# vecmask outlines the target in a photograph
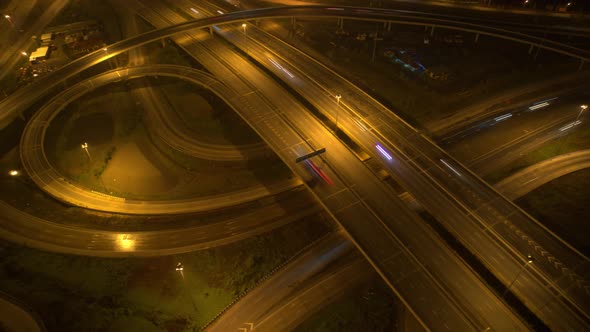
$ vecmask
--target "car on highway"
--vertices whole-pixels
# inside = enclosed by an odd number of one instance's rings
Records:
[[[333,180],[317,165],[310,159],[305,160],[305,162],[307,166],[317,178],[322,180],[325,184],[331,185],[333,184]]]

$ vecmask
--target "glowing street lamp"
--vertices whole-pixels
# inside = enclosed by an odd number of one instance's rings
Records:
[[[91,156],[88,150],[88,144],[85,142],[81,145],[82,149],[84,149],[89,159],[90,160],[91,160]]]
[[[24,51],[20,53],[24,56],[27,56],[28,54],[28,53]]]
[[[17,176],[21,173],[17,170],[10,170],[9,173],[10,176]]]
[[[185,276],[184,278],[184,271],[183,273],[184,268],[182,263],[180,262],[178,262],[175,268],[175,270],[179,272],[183,280],[184,280]],[[192,297],[191,300],[192,302]],[[193,304],[194,306],[194,303]]]
[[[14,24],[10,15],[6,14],[5,16],[4,14],[4,18],[10,23],[13,28],[14,26]]]
[[[582,114],[588,107],[588,105],[584,105],[586,104],[580,106],[580,111],[577,116],[576,121],[578,121]]]
[[[243,28],[244,42],[246,46],[246,52],[248,55],[249,51],[249,46],[247,42],[247,38],[246,27],[247,27],[246,23],[242,23],[241,26]]]
[[[519,272],[505,290],[502,295],[502,298],[504,298],[506,294],[510,289],[514,283],[520,276],[525,270],[528,265],[533,263],[535,259],[530,255],[527,255],[527,258],[525,263],[522,267]]]

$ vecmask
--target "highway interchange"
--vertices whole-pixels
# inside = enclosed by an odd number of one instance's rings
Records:
[[[343,112],[334,107],[333,96],[337,93],[343,96],[344,110],[354,112],[351,117],[341,115],[341,127],[355,132],[346,131],[357,142],[364,142],[365,151],[376,151],[373,147],[376,142],[384,142],[389,137],[396,137],[389,141],[389,151],[396,149],[405,141],[408,145],[405,151],[400,150],[401,158],[417,164],[419,172],[431,173],[430,177],[444,186],[444,192],[459,185],[460,191],[452,191],[451,201],[443,194],[437,197],[433,193],[437,192],[436,188],[422,179],[423,173],[413,178],[411,167],[403,172],[401,163],[389,164],[388,171],[399,181],[426,206],[429,211],[443,222],[448,222],[447,227],[458,232],[457,237],[463,240],[472,251],[480,253],[482,259],[491,265],[491,270],[499,274],[499,278],[509,281],[515,270],[518,272],[524,261],[513,260],[512,253],[497,251],[507,243],[494,243],[493,240],[503,242],[507,239],[522,248],[517,242],[522,241],[531,243],[528,237],[519,236],[515,239],[510,233],[520,234],[534,232],[539,233],[536,238],[545,237],[546,243],[533,243],[541,252],[550,247],[561,246],[540,233],[535,224],[531,224],[532,229],[526,230],[523,223],[528,217],[519,212],[513,213],[513,206],[504,204],[503,200],[497,200],[485,210],[471,210],[475,207],[489,205],[495,195],[475,177],[470,180],[466,180],[471,174],[435,148],[421,135],[417,134],[402,122],[392,129],[385,125],[391,122],[386,111],[381,115],[369,113],[370,106],[380,109],[371,98],[352,86],[338,82],[338,74],[332,73],[321,74],[327,70],[311,61],[304,61],[305,55],[299,54],[294,50],[280,53],[284,46],[274,44],[267,38],[258,43],[242,46],[252,58],[265,52],[273,52],[279,56],[280,60],[269,61],[259,58],[259,63],[276,72],[276,76],[284,80],[326,116],[336,118],[335,112]],[[233,29],[233,42],[237,45],[256,36],[256,30],[252,28],[245,39]],[[556,276],[553,261],[557,258],[550,255],[547,262],[541,262],[534,267],[547,263],[545,271],[553,274],[553,278],[560,279],[561,272]],[[479,235],[479,222],[497,229],[491,240],[489,233],[483,231],[483,237]],[[584,256],[572,266],[581,271],[587,260]],[[311,75],[311,86],[299,83],[300,78]],[[273,50],[265,49],[256,53],[255,48],[261,45],[269,46]],[[566,276],[575,280],[581,280],[579,276],[566,271]],[[377,138],[367,135],[366,131],[376,131],[381,138]],[[456,207],[453,214],[453,200],[459,198],[461,207]],[[570,248],[556,249],[569,255]],[[552,297],[551,292],[544,289],[544,297]],[[467,215],[461,212],[462,208],[473,211]],[[475,211],[477,222],[473,221],[471,213]],[[567,260],[580,255],[574,252],[572,257],[561,258]],[[578,296],[577,291],[570,289],[572,296]],[[296,78],[285,74],[284,67]],[[356,123],[359,119],[365,126],[360,126]],[[540,295],[528,294],[532,299]],[[419,146],[419,150],[411,147],[412,144]],[[469,181],[466,189],[463,181]],[[510,215],[510,220],[501,215]],[[493,220],[504,220],[501,224]],[[276,67],[275,62],[279,63],[280,68]],[[491,259],[491,253],[497,254]],[[502,277],[502,269],[506,274]],[[545,303],[551,301],[546,298]]]
[[[172,38],[239,94],[239,102],[254,105],[254,109],[236,110],[265,140],[293,170],[303,178],[305,171],[292,162],[295,157],[318,147],[327,147],[328,152],[321,162],[325,171],[336,181],[332,188],[317,187],[311,188],[314,194],[331,213],[382,276],[427,327],[435,329],[483,329],[490,327],[495,330],[520,330],[525,328],[510,312],[438,239],[419,222],[416,216],[371,173],[353,154],[307,113],[297,100],[290,97],[268,77],[246,62],[244,58],[230,52],[214,39],[205,41],[201,47],[190,34]],[[306,58],[293,55],[295,51],[277,54],[284,46],[258,31],[249,25],[247,38],[236,29],[216,28],[217,32],[241,48],[278,77],[283,79],[327,117],[334,118],[334,112],[340,112],[340,128],[363,145],[376,159],[384,158],[375,151],[375,133],[396,159],[394,163],[382,163],[400,181],[438,218],[449,212],[436,209],[455,205],[436,187],[457,188],[457,182],[467,176],[472,178],[468,184],[485,193],[485,200],[489,200],[489,188],[478,183],[476,178],[414,130],[402,122],[392,127],[384,126],[392,120],[389,115],[368,112],[370,106],[379,111],[382,107],[336,75],[332,81],[325,81],[334,73],[322,74],[326,69]],[[514,291],[526,299],[544,302],[547,307],[532,310],[549,324],[567,324],[563,328],[584,327],[586,323],[557,300],[550,300],[549,290],[541,286],[532,291],[524,284],[537,284],[539,275],[546,281],[552,282],[541,271],[537,274],[525,273]],[[496,259],[504,265],[504,270],[489,262],[492,270],[500,272],[500,278],[507,282],[522,265],[522,260],[501,248],[487,235],[463,240],[482,253],[500,251]],[[72,75],[82,68],[106,59],[130,47],[146,43],[151,38],[148,32],[135,44],[123,42],[108,47],[106,52],[98,52],[64,67],[64,76]],[[181,24],[182,18],[163,6],[155,13],[159,2],[155,1],[139,10],[139,14],[164,31],[169,24]],[[565,250],[565,261],[574,266],[586,263],[550,237],[544,240],[560,254]],[[576,297],[576,289],[562,290],[563,285],[552,284],[556,289],[583,312],[587,297]],[[458,206],[446,221],[474,223]],[[7,115],[19,114],[36,96],[19,104],[14,102]],[[428,175],[438,186],[430,184],[413,170],[423,157],[429,158],[418,169]],[[448,307],[450,311],[434,312],[421,303],[427,298],[430,306],[437,300],[440,307]],[[334,86],[344,97],[343,110],[335,109]],[[274,62],[260,56],[270,51],[260,45],[272,45]],[[352,119],[350,113],[361,109],[368,110],[358,118],[364,126]],[[43,124],[36,128],[42,132],[33,136],[42,140]],[[527,231],[546,237],[544,233],[533,228]],[[482,201],[463,201],[463,203],[478,206]],[[454,169],[459,169],[459,180],[451,174]],[[421,289],[425,294],[417,297],[414,288]],[[417,144],[423,153],[416,153],[412,144]],[[48,89],[53,83],[47,78],[47,86],[36,90]],[[10,105],[13,101],[8,97],[2,105]],[[45,165],[37,170],[44,173],[49,168]],[[33,174],[37,174],[31,166],[25,166]],[[25,142],[24,147],[38,145]],[[228,21],[240,20],[245,17],[232,18]],[[268,38],[259,43],[255,38]],[[233,66],[233,71],[229,74],[226,69]],[[432,166],[432,160],[442,161]],[[428,197],[438,191],[438,197]],[[494,208],[501,210],[506,207],[502,205]],[[360,228],[359,219],[366,223]],[[394,271],[402,266],[407,270]],[[210,21],[222,22],[218,17]],[[384,234],[381,241],[376,234]],[[375,224],[371,230],[370,219]],[[397,220],[389,219],[394,214]],[[565,321],[566,316],[573,318]]]
[[[425,230],[416,231],[410,228],[409,225],[419,225],[414,221],[408,221],[405,226],[401,223],[394,225],[387,225],[386,228],[395,227],[395,230],[389,230],[390,233],[385,235],[381,241],[375,235],[383,232],[377,230],[369,232],[370,236],[366,235],[371,221],[377,229],[381,229],[385,219],[381,219],[383,215],[392,215],[396,214],[400,219],[402,218],[401,211],[406,210],[400,202],[383,190],[383,185],[376,181],[368,184],[366,180],[355,180],[355,187],[353,192],[348,191],[336,188],[330,188],[332,192],[337,192],[341,198],[336,197],[332,198],[329,192],[327,196],[331,198],[327,203],[332,205],[330,212],[338,215],[337,220],[346,224],[348,227],[343,227],[349,232],[353,231],[356,234],[363,234],[362,237],[356,236],[351,236],[357,241],[364,241],[361,245],[363,248],[368,247],[367,251],[382,255],[379,258],[381,262],[396,258],[401,260],[403,251],[397,253],[392,250],[382,254],[382,248],[393,248],[397,241],[392,236],[398,237],[403,236],[402,241],[406,241],[412,245],[414,256],[420,251],[420,259],[427,259],[431,261],[433,266],[439,265],[436,279],[427,272],[423,275],[428,278],[429,282],[436,282],[436,280],[444,279],[447,286],[450,285],[458,290],[462,287],[466,287],[469,283],[465,281],[461,282],[461,278],[458,274],[452,277],[447,273],[443,272],[444,268],[438,264],[443,260],[439,258],[434,259],[427,253],[436,251],[441,253],[446,253],[449,263],[453,261],[447,249],[439,242],[436,249],[426,247],[423,243],[434,243],[434,238],[431,234],[429,240],[421,239],[414,234],[417,232],[424,232]],[[309,122],[314,120],[303,118],[309,116],[302,110],[297,111],[295,107],[299,103],[275,88],[271,89],[274,84],[274,82],[260,75],[257,70],[244,61],[239,59],[220,43],[215,39],[206,40],[202,43],[204,46],[198,45],[185,37],[180,36],[178,37],[173,37],[183,48],[188,50],[194,56],[210,71],[214,72],[226,82],[231,85],[230,77],[234,76],[229,73],[223,72],[223,76],[219,75],[215,70],[221,70],[226,71],[226,68],[233,68],[232,73],[238,73],[242,77],[248,77],[251,83],[249,84],[255,84],[256,91],[263,91],[265,95],[265,99],[270,99],[279,105],[288,105],[289,109],[285,106],[277,107],[282,110],[282,115],[289,115],[288,122],[298,128],[305,128],[307,137],[317,138],[319,140],[326,140],[325,128],[319,128]],[[375,178],[367,173],[367,169],[348,151],[342,149],[336,150],[338,142],[330,140],[330,142],[317,145],[319,147],[324,146],[328,147],[328,158],[338,158],[335,160],[331,159],[332,163],[337,163],[343,165],[339,167],[333,167],[329,170],[323,169],[328,173],[330,177],[334,179],[334,169],[337,169],[341,172],[346,172],[344,176],[358,179],[362,178]],[[414,276],[414,280],[408,280],[409,272],[413,270],[401,271],[385,265],[381,269],[388,279],[395,280],[401,284],[396,287],[400,292],[408,292],[413,288],[432,289],[429,294],[417,299],[414,296],[409,298],[408,301],[421,301],[428,296],[432,302],[437,287],[425,285],[417,286],[416,282],[421,281]],[[168,21],[173,19],[180,20],[182,17],[162,5],[158,6],[157,2],[150,2],[149,7],[145,7],[139,14],[144,17],[157,26],[162,26],[168,22],[163,22],[159,15],[167,15]],[[489,296],[480,294],[477,298],[473,297],[470,299],[465,297],[455,303],[482,303],[483,296]],[[427,313],[433,322],[427,325],[432,325],[435,320],[439,322],[441,313],[429,310]],[[461,327],[453,324],[461,323],[461,319],[456,318],[452,321],[445,323],[450,329],[457,328],[466,328],[465,326]],[[354,196],[359,194],[366,195],[366,198],[361,201],[362,206],[355,202]],[[223,61],[223,67],[219,66],[209,65],[210,61]],[[486,308],[490,302],[486,302],[486,306],[477,305],[473,307],[479,310],[490,310]],[[333,100],[329,100],[323,99],[328,107],[332,107],[334,104]],[[211,53],[208,49],[214,50],[215,57],[209,55],[208,58],[204,58],[206,54]],[[395,210],[391,209],[392,201],[397,201],[398,205]],[[382,202],[380,204],[367,206],[368,201]],[[293,157],[288,158],[284,161],[288,164],[294,162],[290,159],[298,155],[294,153]],[[371,210],[378,209],[386,211],[377,215]],[[364,215],[358,213],[364,211],[358,209],[364,205],[367,209]],[[406,218],[415,220],[416,217],[407,212]],[[280,130],[272,130],[272,133],[281,132],[287,132],[287,128]],[[317,127],[317,135],[311,135],[313,127]],[[480,292],[475,290],[471,294],[464,292],[465,295],[472,296]],[[448,312],[443,312],[442,315],[456,315],[456,313]],[[361,228],[359,228],[358,221],[365,219]],[[411,282],[412,286],[402,286],[402,283]],[[489,314],[484,315],[478,314],[476,316],[485,317],[493,317]],[[274,148],[275,151],[284,151],[284,148]],[[297,123],[303,120],[307,122],[301,125]],[[320,198],[326,195],[320,191]],[[414,271],[420,271],[419,264]],[[382,199],[389,196],[387,202]],[[272,140],[267,140],[272,147]],[[341,211],[343,205],[347,210]],[[455,271],[459,272],[461,268],[458,267]],[[266,132],[261,132],[263,138]],[[250,49],[250,55],[254,51]],[[414,259],[410,255],[408,259]],[[282,137],[281,141],[286,141]],[[328,164],[324,160],[324,165]],[[353,168],[353,164],[358,166]],[[319,188],[321,191],[325,188]],[[481,290],[480,286],[476,286],[478,288]],[[260,111],[261,107],[256,110]],[[371,189],[363,189],[367,187]],[[497,323],[501,323],[498,319]],[[227,56],[228,59],[224,61]],[[424,314],[418,316],[424,316]]]
[[[20,152],[23,166],[34,182],[43,190],[58,199],[76,206],[97,210],[120,213],[135,214],[179,214],[219,209],[224,207],[246,203],[293,188],[301,184],[298,180],[288,180],[275,186],[263,185],[256,186],[232,193],[228,193],[214,197],[202,197],[191,199],[158,202],[154,201],[148,202],[131,200],[103,193],[87,190],[69,182],[53,168],[46,156],[44,150],[45,146],[44,141],[47,125],[69,103],[92,90],[113,82],[145,76],[166,76],[184,79],[192,83],[206,87],[217,93],[231,107],[237,108],[238,95],[208,75],[198,70],[178,66],[164,65],[154,66],[133,67],[126,69],[116,69],[88,79],[57,95],[36,113],[29,121],[23,133]],[[226,150],[231,158],[238,152]],[[215,152],[211,158],[216,160],[220,154]]]

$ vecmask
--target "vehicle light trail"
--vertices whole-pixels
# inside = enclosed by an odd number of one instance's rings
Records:
[[[541,103],[534,105],[528,108],[530,111],[542,108],[547,106],[550,104],[547,102],[541,102]]]
[[[461,173],[460,173],[456,170],[449,164],[444,160],[442,159],[439,160],[445,165],[452,171],[459,176],[461,176]]]
[[[498,122],[509,118],[512,117],[512,114],[510,113],[503,115],[495,118],[495,121]]]
[[[353,120],[363,131],[367,131],[368,130],[367,128],[359,119],[353,118]]]
[[[392,160],[393,159],[391,155],[382,147],[378,144],[376,144],[376,147],[379,152],[388,160]]]
[[[581,122],[580,120],[579,120],[577,120],[561,128],[560,129],[561,133],[562,132],[566,130],[570,129],[582,123]]]
[[[274,60],[270,58],[267,59],[276,67],[284,72],[289,76],[292,78],[294,78],[294,75],[292,74],[286,69]]]

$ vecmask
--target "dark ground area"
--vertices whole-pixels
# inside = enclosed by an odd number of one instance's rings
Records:
[[[540,187],[516,201],[516,203],[567,242],[579,250],[587,256],[590,256],[590,214],[590,189],[588,185],[590,177],[590,169],[582,170],[563,176]]]
[[[0,290],[26,303],[40,315],[49,331],[173,331],[198,330],[241,293],[254,286],[257,281],[311,242],[327,232],[330,227],[322,217],[313,217],[296,222],[267,234],[250,238],[239,243],[191,253],[151,258],[132,258],[116,259],[74,256],[44,252],[0,241]],[[176,262],[182,262],[185,270],[181,273],[175,270]]]

